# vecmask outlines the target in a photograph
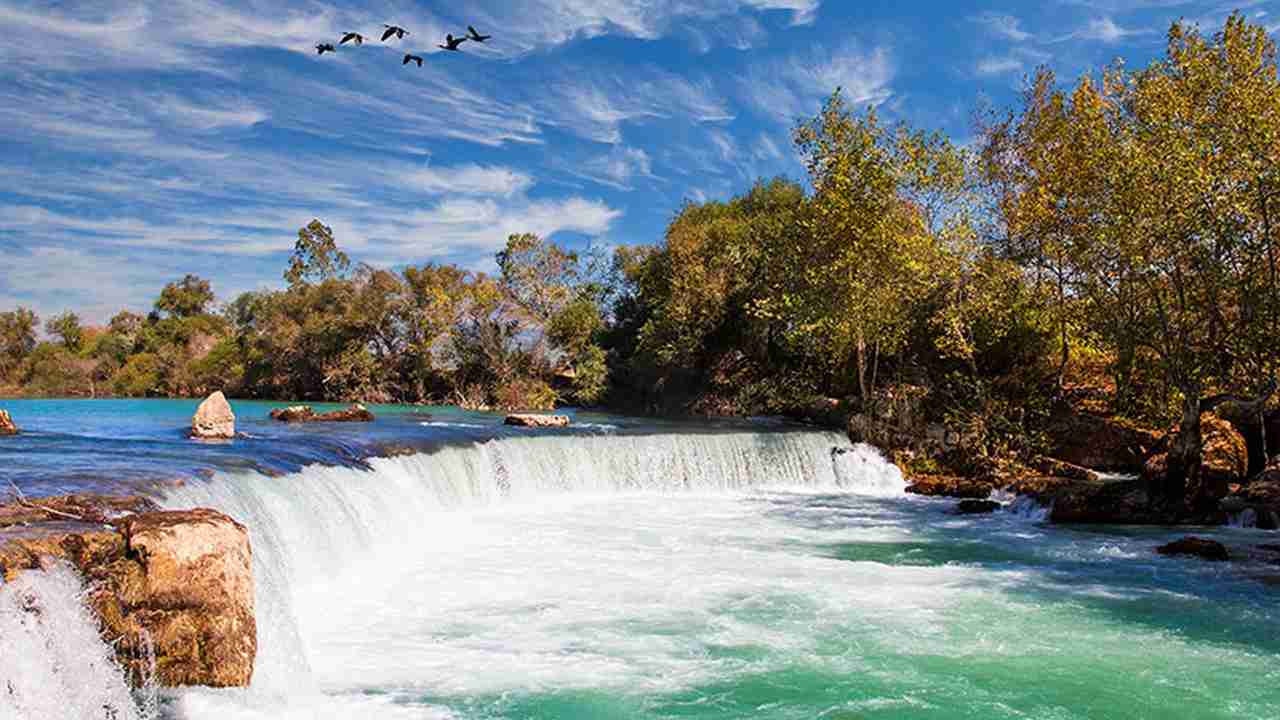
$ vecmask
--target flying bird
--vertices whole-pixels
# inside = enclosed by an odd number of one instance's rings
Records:
[[[364,41],[364,37],[358,33],[354,32],[347,32],[342,38],[339,44],[345,44],[353,39],[356,45],[362,45]]]
[[[468,25],[467,27],[469,35],[468,34],[469,39],[482,43],[491,38],[491,35],[482,35],[472,26]]]
[[[383,25],[387,28],[380,39],[384,42],[394,35],[399,39],[403,39],[406,34],[409,34],[408,31],[400,27],[392,25]]]
[[[446,44],[438,45],[441,49],[452,51],[459,51],[458,46],[463,42],[467,41],[467,37],[454,38],[451,33],[446,36]]]
[[[321,43],[316,45],[318,55],[322,55],[326,52],[336,52],[335,48],[332,44],[328,43]]]
[[[422,57],[410,54],[405,54],[401,65],[406,65],[411,62],[416,62],[418,67],[422,67],[423,59]]]

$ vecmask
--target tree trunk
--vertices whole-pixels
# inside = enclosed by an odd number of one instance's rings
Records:
[[[868,392],[866,372],[867,368],[866,351],[866,344],[864,338],[860,332],[856,344],[856,356],[858,380],[860,398],[864,411],[869,412],[872,410],[871,406],[871,399]]]
[[[1201,430],[1201,404],[1198,391],[1190,391],[1183,389],[1184,397],[1179,428],[1168,449],[1166,471],[1163,483],[1157,488],[1152,488],[1152,495],[1167,503],[1185,505],[1187,487],[1200,487],[1199,478],[1203,445]]]

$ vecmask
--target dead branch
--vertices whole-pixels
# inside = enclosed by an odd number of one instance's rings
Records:
[[[51,515],[82,522],[91,522],[84,517],[57,510],[28,501],[26,497],[11,479],[10,484],[11,491],[19,505],[26,508],[41,511]]]

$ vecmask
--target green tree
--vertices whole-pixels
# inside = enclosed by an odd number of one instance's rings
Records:
[[[46,321],[45,328],[46,332],[60,339],[63,346],[71,353],[77,353],[81,348],[84,336],[84,331],[79,316],[72,311],[66,311]]]
[[[169,283],[163,288],[159,297],[155,303],[155,310],[167,314],[171,317],[187,318],[205,313],[208,307],[215,299],[209,282],[193,274],[188,274],[182,280]]]
[[[298,231],[298,236],[288,268],[284,274],[284,279],[292,286],[312,282],[320,282],[331,279],[342,279],[350,269],[350,261],[346,254],[339,249],[334,238],[332,229],[315,219]]]
[[[36,348],[39,323],[37,315],[29,309],[20,307],[15,310],[0,313],[0,378],[10,377],[15,373],[22,362]]]

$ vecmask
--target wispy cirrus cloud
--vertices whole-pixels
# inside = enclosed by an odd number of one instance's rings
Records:
[[[854,42],[849,42],[837,50],[830,51],[820,46],[813,46],[806,52],[794,55],[769,63],[752,66],[740,84],[742,96],[759,114],[784,124],[791,124],[796,118],[814,114],[823,99],[840,87],[846,101],[855,106],[872,106],[884,103],[893,95],[892,83],[898,69],[888,46],[865,48]]]
[[[972,22],[980,24],[992,34],[999,37],[1017,42],[1023,42],[1032,38],[1033,34],[1023,29],[1021,21],[1015,16],[991,11],[987,11],[968,19]]]

